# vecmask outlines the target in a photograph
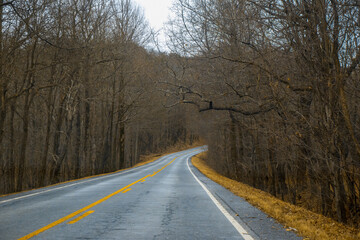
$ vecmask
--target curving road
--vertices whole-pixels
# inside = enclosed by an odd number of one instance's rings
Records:
[[[0,239],[121,239],[247,239],[300,239],[294,234],[285,230],[282,226],[243,200],[202,175],[189,162],[189,158],[206,149],[202,147],[168,155],[150,164],[121,172],[93,178],[81,180],[4,197],[0,198]]]

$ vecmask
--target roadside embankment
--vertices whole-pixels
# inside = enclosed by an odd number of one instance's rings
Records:
[[[294,231],[305,239],[324,240],[334,239],[349,240],[360,239],[360,230],[346,226],[338,222],[324,216],[280,200],[270,194],[247,185],[228,178],[216,172],[206,164],[206,153],[202,153],[192,157],[192,164],[202,172],[206,176],[212,180],[223,186],[235,194],[243,198],[251,204],[264,212],[269,216],[275,219],[285,227],[289,231]]]

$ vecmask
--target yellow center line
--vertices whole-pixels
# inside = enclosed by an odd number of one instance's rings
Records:
[[[173,160],[161,168],[154,172],[153,173],[153,174],[148,176],[152,177],[155,176],[157,174],[162,171],[162,170],[168,166],[173,162],[174,162],[177,157],[176,156]],[[181,154],[180,156],[182,156]]]
[[[149,176],[151,177],[155,176],[158,172],[161,172],[159,171],[155,171],[155,173],[154,171],[152,175]]]
[[[26,240],[31,238],[41,233],[62,223],[68,220],[81,213],[86,211],[95,206],[101,203],[118,194],[123,191],[126,192],[131,190],[131,188],[128,188],[139,182],[144,180],[149,177],[153,177],[154,176],[168,166],[173,162],[179,157],[185,155],[186,153],[176,157],[170,162],[157,171],[152,174],[153,175],[148,175],[124,187],[118,190],[99,200],[91,204],[72,213],[53,222],[29,234],[25,236],[18,239],[19,240]],[[89,211],[71,222],[82,219],[82,218],[87,216],[93,212],[95,211]]]
[[[125,193],[133,189],[129,188],[127,189],[126,189],[121,193]]]
[[[93,207],[105,201],[121,192],[127,188],[141,181],[148,176],[145,177],[140,179],[120,189],[101,199],[89,205],[70,214],[53,222],[48,225],[33,232],[23,237],[18,239],[19,240],[24,240],[29,239],[53,227],[60,224],[77,215],[88,210]]]
[[[94,212],[93,210],[91,211],[89,211],[85,213],[73,220],[67,223],[68,224],[73,224],[84,218]]]
[[[180,157],[181,155],[177,157],[176,157],[170,162],[157,171],[155,174],[149,175],[146,176],[118,190],[95,202],[70,214],[55,221],[46,226],[39,229],[23,237],[18,239],[19,240],[24,240],[29,239],[58,225],[72,218],[81,213],[86,211],[95,206],[101,203],[118,194],[123,191],[126,192],[131,190],[132,189],[126,190],[126,189],[134,185],[139,182],[144,180],[149,177],[153,177],[154,176],[168,166],[173,162],[174,162],[176,158]],[[79,217],[79,218],[83,216],[85,217],[91,213],[85,215],[86,213]]]

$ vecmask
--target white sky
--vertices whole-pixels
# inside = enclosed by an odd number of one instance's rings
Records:
[[[143,8],[145,15],[146,18],[152,28],[157,31],[162,30],[163,28],[164,23],[166,23],[171,12],[169,8],[171,7],[174,0],[134,0],[139,6]],[[165,39],[164,31],[160,31],[159,34],[159,38],[160,42],[164,43]]]
[[[173,0],[136,0],[134,1],[144,9],[145,15],[151,26],[156,29],[159,30],[167,20],[167,18],[170,13],[169,7],[170,8],[171,7]]]

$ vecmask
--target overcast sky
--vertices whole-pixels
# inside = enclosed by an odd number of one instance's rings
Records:
[[[169,8],[170,8],[173,1],[174,0],[135,0],[135,2],[139,4],[144,10],[145,11],[145,15],[151,26],[156,29],[160,29],[167,20],[167,18],[170,12]]]
[[[170,9],[169,9],[174,1],[175,0],[134,0],[137,4],[143,8],[146,18],[148,21],[151,27],[157,31],[162,29],[165,22],[167,22],[169,14],[170,14]],[[161,31],[159,36],[160,40],[160,41],[164,42],[165,38],[165,34]]]

